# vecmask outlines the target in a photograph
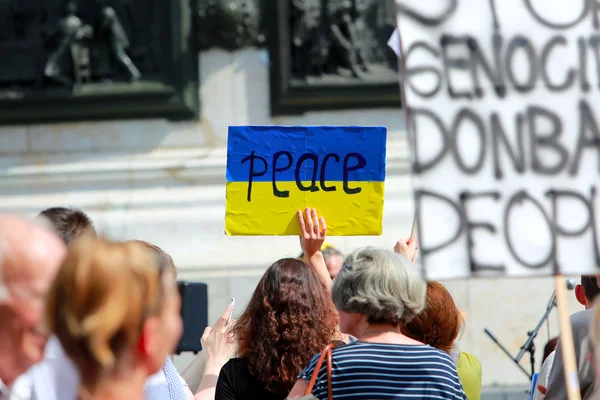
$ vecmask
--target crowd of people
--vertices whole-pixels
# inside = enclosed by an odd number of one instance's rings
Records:
[[[482,366],[477,357],[456,347],[465,321],[448,290],[438,282],[425,282],[414,262],[417,249],[417,238],[400,239],[393,250],[366,247],[345,256],[326,242],[326,222],[313,208],[299,211],[301,257],[278,259],[267,269],[238,320],[231,320],[234,305],[230,305],[212,328],[207,328],[202,338],[203,350],[180,376],[170,358],[183,331],[174,260],[155,244],[139,240],[120,242],[99,237],[85,212],[67,208],[50,208],[31,220],[9,215],[0,216],[0,399],[77,400],[159,399],[168,400],[217,399],[284,399],[291,398],[346,399],[426,398],[475,400],[481,398]],[[586,344],[577,354],[582,360],[595,350],[600,328],[591,304],[600,290],[595,278],[584,277],[576,293],[585,308],[585,326],[573,330]],[[562,398],[560,339],[557,350],[544,362],[546,373],[539,390],[542,397]],[[592,393],[594,380],[593,357],[588,357],[581,388]]]

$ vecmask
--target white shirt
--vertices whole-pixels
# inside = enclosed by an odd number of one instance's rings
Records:
[[[551,370],[554,360],[555,354],[554,350],[546,359],[543,363],[541,369],[539,373],[537,383],[536,381],[536,386],[533,397],[533,400],[538,400],[543,396],[537,388],[538,385],[541,385],[547,388]]]
[[[76,399],[80,379],[76,368],[66,355],[63,350],[57,338],[53,337],[48,341],[44,360],[34,366],[23,375],[17,379],[11,391],[10,400],[69,400]],[[148,378],[145,384],[144,393],[145,400],[169,400],[169,393],[165,375],[162,368],[156,374]]]
[[[144,392],[144,400],[168,400],[170,396],[168,389],[167,378],[162,367],[161,370],[147,379],[145,383]],[[188,386],[184,379],[180,375],[179,378],[185,390]]]
[[[14,383],[8,399],[13,400],[28,400],[32,398],[32,391],[30,381],[25,373],[19,377]],[[5,399],[0,396],[0,399],[4,400]]]
[[[11,390],[11,389],[6,386],[0,378],[0,400],[6,400],[10,398]]]
[[[55,337],[51,337],[47,344],[44,360],[30,368],[27,372],[18,378],[15,383],[11,395],[11,400],[63,400],[76,399],[79,380],[79,376],[77,371],[72,363],[65,354],[59,342]]]
[[[31,397],[31,389],[28,383],[29,381],[23,378],[26,375],[21,375],[13,384],[11,387],[7,387],[0,379],[0,400],[29,400]]]

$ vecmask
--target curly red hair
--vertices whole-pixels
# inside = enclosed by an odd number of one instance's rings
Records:
[[[263,383],[268,391],[284,397],[288,395],[299,375],[314,355],[318,353],[329,343],[333,341],[337,333],[338,317],[328,290],[317,274],[304,262],[298,259],[286,258],[277,261],[266,271],[254,292],[246,309],[236,323],[233,331],[239,343],[238,356],[249,360],[249,372]]]

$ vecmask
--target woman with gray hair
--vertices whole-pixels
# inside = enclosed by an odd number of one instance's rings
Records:
[[[405,398],[466,399],[455,366],[448,354],[403,335],[400,329],[414,318],[425,306],[426,285],[417,267],[404,256],[390,251],[373,248],[356,250],[345,259],[343,266],[332,287],[332,299],[339,313],[341,331],[358,338],[357,342],[332,350],[330,379],[332,392],[328,393],[328,376],[326,363],[318,370],[312,394],[321,399],[333,396],[336,400],[366,398],[370,399]],[[316,355],[301,374],[289,397],[296,398],[305,394],[320,355]]]

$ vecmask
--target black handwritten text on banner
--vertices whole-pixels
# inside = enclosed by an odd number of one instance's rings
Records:
[[[597,192],[600,182],[600,6],[593,0],[447,0],[417,2],[403,0],[399,4],[398,22],[403,52],[403,82],[408,108],[421,252],[427,277],[433,279],[467,277],[472,275],[511,276],[600,273],[600,197]]]

